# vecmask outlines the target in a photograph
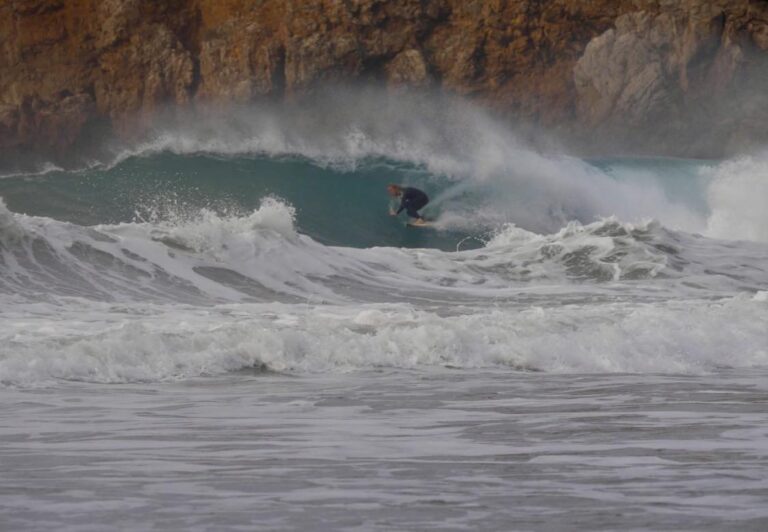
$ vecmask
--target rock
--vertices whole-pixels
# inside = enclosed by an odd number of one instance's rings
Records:
[[[685,153],[710,156],[721,152],[724,140],[740,124],[753,123],[755,109],[768,109],[768,82],[765,78],[766,55],[761,52],[764,27],[760,21],[768,10],[768,4],[757,5],[748,1],[689,0],[681,5],[677,2],[662,3],[656,11],[641,11],[618,16],[613,27],[589,42],[573,70],[577,115],[580,122],[605,135],[593,137],[598,143],[621,134],[628,145],[646,144],[653,150],[664,150],[673,145]],[[757,128],[752,134],[766,139],[766,134]],[[759,111],[768,120],[768,111]]]
[[[669,46],[673,34],[667,24],[667,32],[659,31],[657,23],[648,13],[641,12],[621,16],[617,19],[616,26],[590,42],[574,68],[574,83],[578,95],[577,108],[581,120],[591,127],[614,118],[633,125],[641,125],[657,116],[666,109],[674,98],[674,91],[667,83],[662,50]]]
[[[157,106],[166,102],[172,102],[182,105],[189,102],[193,79],[194,66],[189,51],[184,49],[173,33],[162,25],[150,25],[142,31],[134,34],[118,48],[103,50],[98,59],[99,75],[93,82],[93,89],[99,112],[112,118],[119,131],[130,134],[137,125],[149,120]]]
[[[751,20],[748,25],[748,29],[753,42],[757,47],[764,51],[768,51],[768,21],[762,20]]]
[[[203,41],[200,54],[200,72],[201,84],[196,95],[201,100],[237,103],[246,103],[257,97],[277,93],[282,95],[284,88],[285,49],[279,44],[266,43],[262,44],[248,40],[238,46],[233,46],[225,36]]]
[[[430,81],[426,63],[421,52],[415,49],[408,49],[400,53],[387,64],[385,68],[388,85],[396,87],[404,85],[420,88],[428,86]]]
[[[133,31],[141,25],[141,5],[140,0],[105,0],[98,4],[98,18],[101,22],[99,26],[95,44],[97,48],[106,48],[129,39]]]
[[[161,108],[211,104],[246,103],[260,99],[302,98],[323,83],[358,81],[384,83],[392,87],[434,87],[465,95],[498,111],[499,116],[567,131],[614,134],[619,128],[652,131],[664,140],[691,122],[694,109],[705,109],[710,121],[697,118],[697,127],[712,124],[746,137],[758,125],[767,82],[763,73],[768,53],[768,3],[755,0],[567,0],[502,2],[485,0],[261,0],[169,0],[161,3],[150,0],[22,0],[0,3],[0,148],[65,149],[98,123],[122,138],[140,137]],[[742,111],[736,103],[715,107],[714,102],[747,102]]]
[[[19,114],[18,106],[8,104],[4,104],[0,106],[0,150],[14,148],[18,146],[20,140],[18,136]]]

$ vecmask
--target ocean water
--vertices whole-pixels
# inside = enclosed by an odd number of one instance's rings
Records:
[[[261,530],[765,530],[768,525],[768,156],[757,153],[719,161],[643,158],[579,159],[559,147],[532,148],[507,126],[469,105],[416,105],[405,99],[362,108],[359,101],[291,112],[250,108],[233,115],[174,123],[140,144],[113,147],[111,156],[66,170],[50,164],[0,177],[0,528],[10,530],[104,530],[108,529]],[[387,183],[415,185],[429,193],[431,228],[411,228],[388,214]]]

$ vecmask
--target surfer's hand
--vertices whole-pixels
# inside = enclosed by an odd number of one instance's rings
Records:
[[[392,216],[396,216],[396,212],[394,210],[390,209],[389,211],[389,215]]]

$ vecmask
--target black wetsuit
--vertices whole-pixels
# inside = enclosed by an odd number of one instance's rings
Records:
[[[421,215],[416,211],[418,211],[429,203],[429,197],[422,191],[418,189],[409,187],[402,188],[401,204],[396,214],[398,214],[404,210],[410,218],[422,219]]]

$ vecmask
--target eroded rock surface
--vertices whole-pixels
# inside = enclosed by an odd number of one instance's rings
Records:
[[[766,48],[768,2],[743,0],[686,0],[688,1],[649,3],[642,9],[619,16],[612,27],[589,42],[574,68],[574,77],[578,121],[582,124],[627,137],[639,131],[646,132],[646,138],[654,138],[659,146],[683,140],[689,152],[698,155],[717,152],[717,144],[730,141],[735,144],[751,136],[754,144],[765,142],[766,136],[752,125],[757,115],[768,119],[768,85],[765,78],[768,67]]]

